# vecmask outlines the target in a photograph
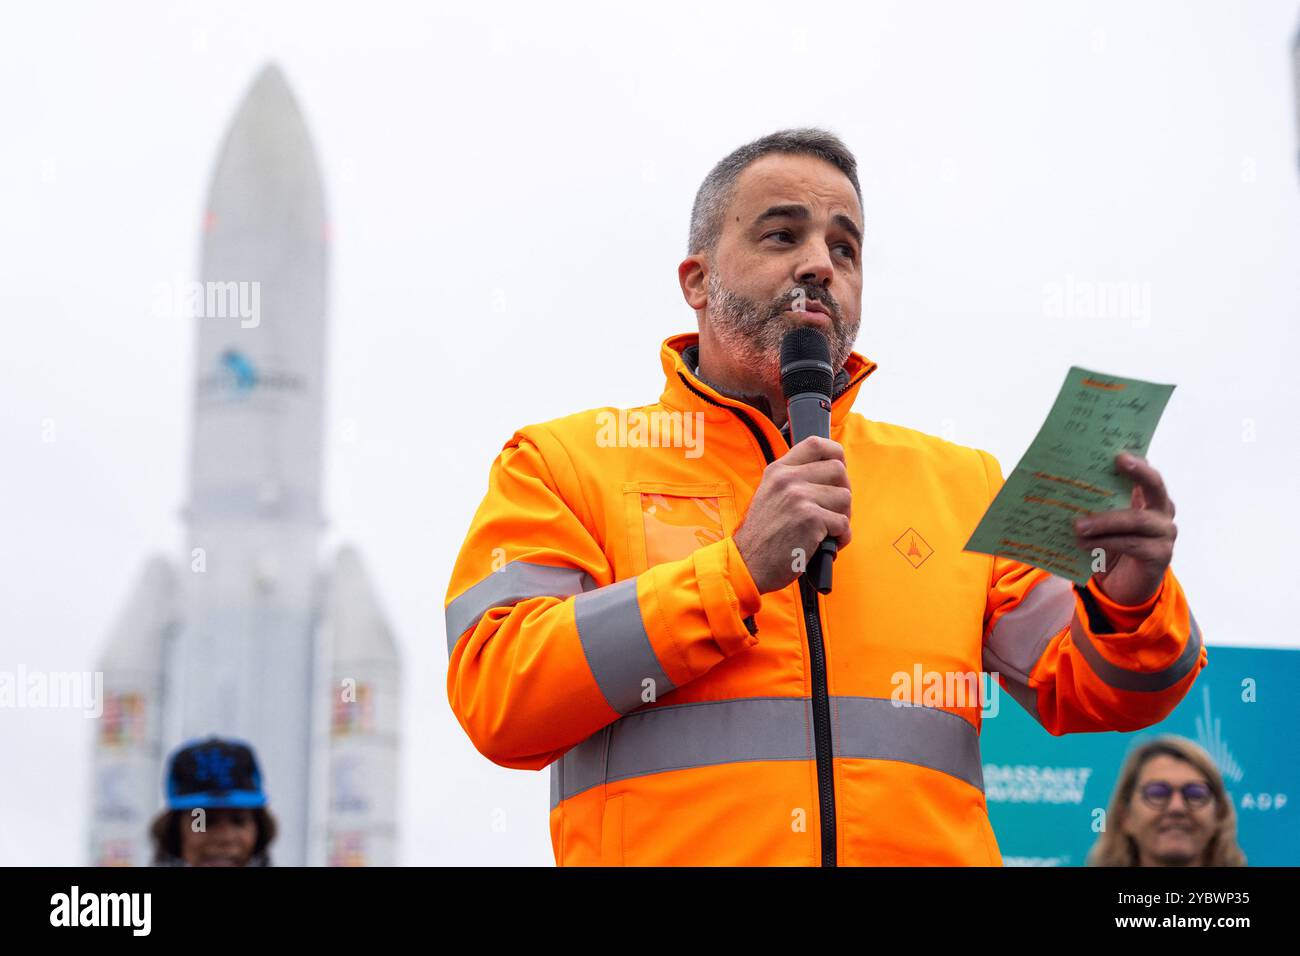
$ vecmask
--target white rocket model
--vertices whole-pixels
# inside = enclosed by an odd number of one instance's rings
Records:
[[[321,178],[304,120],[279,70],[270,65],[259,74],[227,133],[210,187],[203,227],[202,280],[188,295],[198,331],[186,552],[176,572],[155,559],[104,658],[106,712],[114,706],[111,687],[143,697],[147,723],[161,719],[161,732],[97,734],[92,861],[144,863],[151,855],[146,823],[162,806],[164,756],[182,742],[214,734],[244,740],[254,748],[279,834],[270,851],[277,865],[393,863],[399,666],[395,647],[356,553],[345,547],[328,575],[319,563],[327,279],[329,237]],[[147,803],[138,781],[153,776]]]
[[[1296,121],[1297,149],[1297,159],[1300,164],[1300,29],[1298,29],[1292,43],[1292,69],[1294,102]]]

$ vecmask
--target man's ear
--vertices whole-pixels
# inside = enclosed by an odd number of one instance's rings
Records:
[[[706,308],[708,297],[707,293],[709,264],[706,257],[700,253],[686,257],[678,266],[679,282],[685,300],[692,310],[700,311]]]

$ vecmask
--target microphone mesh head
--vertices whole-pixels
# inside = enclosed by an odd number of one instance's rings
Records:
[[[803,325],[786,333],[780,345],[781,383],[783,394],[788,398],[801,393],[815,392],[830,397],[832,393],[834,374],[830,364],[829,342],[820,330]],[[802,363],[796,367],[789,367],[794,363]]]

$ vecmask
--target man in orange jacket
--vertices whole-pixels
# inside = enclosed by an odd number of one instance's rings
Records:
[[[593,409],[516,431],[492,466],[488,490],[457,559],[446,600],[450,707],[476,747],[499,766],[551,770],[551,838],[559,865],[1001,865],[983,794],[979,741],[983,705],[976,678],[985,670],[1051,733],[1139,729],[1163,719],[1184,696],[1207,659],[1201,634],[1171,567],[1175,512],[1159,473],[1143,460],[1119,456],[1136,483],[1130,508],[1097,514],[1078,526],[1080,547],[1107,559],[1084,587],[1018,562],[962,549],[1004,479],[993,455],[853,413],[850,406],[876,364],[852,350],[860,317],[862,207],[854,157],[835,136],[818,130],[787,130],[740,147],[711,170],[694,201],[688,257],[677,268],[684,297],[697,314],[700,333],[673,336],[660,349],[667,384],[658,402],[638,409]],[[809,438],[790,448],[777,349],[785,331],[802,323],[826,333],[836,370],[829,439]],[[805,559],[826,536],[839,542],[832,593],[820,596],[801,573]]]

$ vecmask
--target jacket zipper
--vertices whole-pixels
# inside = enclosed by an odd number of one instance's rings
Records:
[[[830,705],[828,691],[825,652],[817,592],[804,575],[800,575],[799,582],[801,603],[804,614],[812,667],[812,683],[813,727],[818,780],[822,867],[837,867],[837,848]],[[775,460],[774,450],[759,426],[746,414],[735,407],[718,402],[699,390],[679,371],[679,377],[690,391],[708,403],[729,410],[747,426],[758,442],[767,464]]]

